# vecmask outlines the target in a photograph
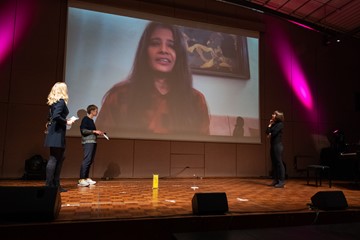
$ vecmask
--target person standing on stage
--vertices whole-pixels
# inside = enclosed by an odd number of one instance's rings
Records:
[[[63,81],[55,83],[50,92],[47,99],[47,103],[49,106],[49,118],[48,133],[46,134],[44,146],[50,148],[50,156],[46,168],[46,186],[51,187],[58,187],[61,192],[66,192],[67,190],[63,189],[60,185],[60,175],[64,159],[65,147],[65,137],[66,133],[67,125],[72,125],[76,119],[72,118],[70,119],[66,119],[69,112],[67,105],[69,97],[68,96],[68,90],[67,86]]]
[[[274,111],[271,118],[268,126],[266,130],[266,134],[270,140],[270,153],[272,165],[273,181],[270,185],[276,188],[283,188],[285,185],[285,167],[283,161],[282,154],[283,156],[283,150],[282,137],[284,125],[284,114],[279,111]]]
[[[96,184],[96,182],[89,178],[89,171],[92,164],[94,160],[97,146],[96,140],[98,135],[104,135],[104,132],[96,129],[96,127],[93,118],[97,116],[98,112],[98,107],[95,105],[89,105],[87,108],[87,115],[83,117],[82,122],[81,120],[80,130],[82,137],[83,154],[83,159],[82,164],[80,170],[80,178],[78,182],[78,186],[87,186]]]

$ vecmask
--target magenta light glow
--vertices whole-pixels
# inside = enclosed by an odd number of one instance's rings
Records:
[[[276,55],[281,66],[281,68],[285,76],[285,78],[297,97],[304,106],[309,110],[313,110],[313,101],[311,92],[309,86],[308,86],[306,77],[297,58],[295,58],[294,50],[287,39],[286,35],[279,29],[272,29],[271,32],[273,35],[273,45],[275,55]]]
[[[292,64],[292,69],[291,73],[292,79],[292,87],[299,100],[301,101],[306,108],[310,110],[313,109],[313,102],[311,93],[307,83],[306,78],[303,72],[299,63],[296,59],[293,59]],[[288,76],[288,80],[289,78],[291,76]]]
[[[12,45],[14,27],[13,12],[11,12],[12,8],[9,2],[5,7],[0,10],[0,65],[9,53],[10,53]]]
[[[290,22],[301,27],[314,31],[319,32],[317,30],[304,24],[299,23],[295,21],[289,20],[288,21]]]
[[[9,0],[1,6],[0,11],[0,65],[9,54],[12,50],[23,37],[25,32],[28,28],[31,19],[34,13],[36,2],[32,1],[24,1],[20,4],[16,5],[15,1]]]

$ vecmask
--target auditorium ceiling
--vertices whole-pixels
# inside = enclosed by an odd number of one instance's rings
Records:
[[[253,9],[293,20],[298,20],[302,23],[318,30],[335,34],[342,34],[360,39],[360,0],[224,0],[223,2],[239,5]]]

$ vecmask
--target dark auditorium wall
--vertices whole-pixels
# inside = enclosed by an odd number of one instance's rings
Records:
[[[359,68],[360,40],[345,37],[341,44],[324,46],[322,33],[304,29],[279,18],[213,0],[182,1],[178,0],[124,0],[120,1],[112,0],[93,1],[86,0],[91,3],[99,2],[113,6],[202,22],[261,31],[260,52],[260,104],[261,130],[264,131],[273,110],[278,109],[285,112],[284,156],[289,176],[299,176],[299,172],[294,168],[294,156],[313,156],[312,161],[317,161],[321,147],[329,146],[326,137],[332,129],[341,128],[345,132],[346,140],[351,143],[359,142],[359,127],[360,113],[355,107],[355,92],[360,93]],[[67,0],[2,0],[0,6],[0,19],[13,29],[9,37],[11,44],[5,58],[0,58],[0,179],[22,177],[24,170],[24,161],[33,155],[39,154],[46,158],[49,154],[47,149],[43,147],[43,131],[48,109],[46,103],[46,97],[52,85],[57,81],[62,81],[64,76],[64,57],[66,30],[66,18]],[[99,140],[97,156],[92,171],[92,177],[139,178],[152,177],[152,173],[157,173],[162,177],[189,177],[193,176],[216,177],[249,177],[268,176],[270,171],[269,142],[263,134],[261,144],[249,144],[139,140],[123,139]],[[313,95],[315,110],[310,112],[303,107],[285,79],[279,64],[275,59],[274,49],[276,44],[273,40],[277,33],[274,29],[283,32],[296,51],[286,60],[291,63],[298,58],[305,73]],[[79,137],[68,137],[66,155],[62,174],[63,178],[78,178],[82,150]],[[293,68],[290,63],[285,72],[293,74]]]

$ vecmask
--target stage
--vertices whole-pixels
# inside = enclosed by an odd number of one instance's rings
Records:
[[[47,222],[6,221],[1,223],[0,229],[6,239],[20,239],[20,231],[29,235],[41,234],[33,239],[43,239],[47,238],[58,239],[66,238],[68,232],[72,232],[73,237],[77,236],[89,239],[102,239],[106,237],[125,236],[129,239],[176,239],[182,234],[215,231],[226,232],[247,229],[256,229],[333,224],[346,224],[360,222],[360,189],[350,181],[334,181],[331,189],[325,179],[320,187],[316,187],[312,179],[309,186],[305,179],[288,179],[285,188],[276,188],[268,186],[271,180],[263,178],[199,178],[173,179],[160,177],[157,189],[153,189],[153,179],[122,179],[106,180],[96,179],[98,184],[88,187],[77,187],[77,179],[62,179],[62,186],[69,191],[61,193],[61,210],[54,220]],[[229,211],[223,214],[199,215],[193,214],[192,199],[196,193],[226,193]],[[311,197],[320,191],[342,191],[348,204],[347,209],[319,210],[311,208]],[[37,186],[43,186],[44,181],[0,180],[0,186],[28,187]],[[55,231],[57,236],[51,236]]]

